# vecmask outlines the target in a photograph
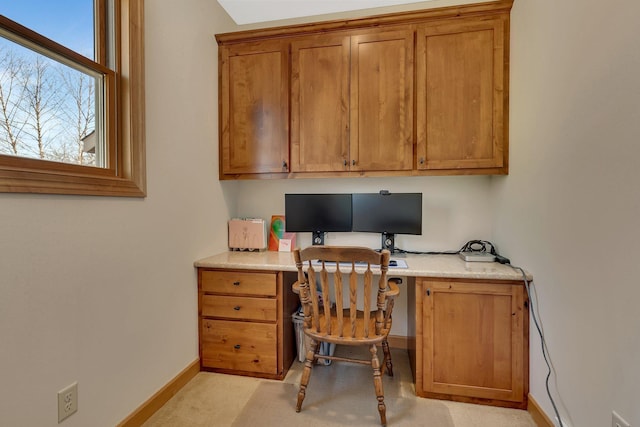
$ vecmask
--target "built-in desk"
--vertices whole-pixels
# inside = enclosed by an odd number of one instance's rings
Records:
[[[529,382],[529,330],[528,299],[521,273],[507,265],[495,263],[465,262],[456,255],[403,255],[398,258],[406,262],[408,268],[389,268],[388,276],[406,277],[407,309],[407,335],[403,341],[409,353],[418,396],[520,408],[526,408]],[[297,296],[292,293],[291,285],[296,279],[296,269],[291,252],[247,252],[229,251],[194,262],[198,272],[200,349],[201,368],[207,370],[279,379],[283,379],[295,356],[295,343],[290,315],[298,305]],[[527,272],[527,281],[533,277]],[[395,316],[404,314],[395,310]]]

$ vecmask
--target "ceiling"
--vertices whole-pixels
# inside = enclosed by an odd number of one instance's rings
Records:
[[[217,0],[220,4],[238,25],[248,24],[294,18],[365,9],[414,3],[426,0]]]

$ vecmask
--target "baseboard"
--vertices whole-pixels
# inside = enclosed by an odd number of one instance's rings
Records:
[[[389,335],[388,338],[389,347],[394,348],[407,350],[409,348],[408,345],[408,337],[404,336],[395,336]]]
[[[199,358],[189,365],[168,383],[152,396],[125,419],[116,427],[139,427],[169,400],[200,371],[200,361]]]
[[[530,393],[528,396],[528,407],[527,409],[534,421],[538,427],[554,427],[554,424],[531,395]]]

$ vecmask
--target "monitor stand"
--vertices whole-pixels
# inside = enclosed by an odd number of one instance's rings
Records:
[[[316,231],[312,232],[312,245],[324,245],[324,232],[320,231]]]
[[[382,235],[382,239],[381,248],[382,250],[386,249],[390,251],[393,255],[394,251],[395,253],[394,235],[395,234],[383,232]]]

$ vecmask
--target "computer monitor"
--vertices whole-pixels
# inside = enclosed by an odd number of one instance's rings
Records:
[[[394,240],[394,234],[407,234],[418,235],[422,234],[422,193],[395,193],[381,192],[379,193],[370,193],[352,194],[352,208],[353,214],[352,231],[382,233],[382,249],[389,249],[391,253],[395,251]]]
[[[287,232],[312,232],[312,241],[314,245],[324,244],[324,232],[350,232],[352,227],[352,194],[285,194],[285,228]]]

